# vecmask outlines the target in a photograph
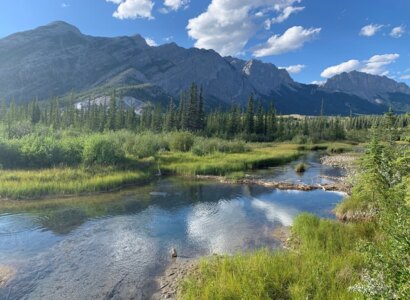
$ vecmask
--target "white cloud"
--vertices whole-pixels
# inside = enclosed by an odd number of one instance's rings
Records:
[[[369,37],[374,36],[384,25],[373,24],[369,24],[361,28],[359,35]]]
[[[159,45],[155,42],[156,41],[148,37],[146,38],[145,39],[146,42],[149,46],[154,47]]]
[[[270,29],[271,25],[277,23],[281,23],[288,19],[292,14],[302,11],[306,7],[301,7],[287,6],[282,10],[278,16],[271,19],[266,20],[265,23],[265,27],[266,29]]]
[[[175,11],[179,11],[177,10],[182,9],[188,7],[190,0],[164,0],[164,5],[166,8],[162,11],[164,12]]]
[[[280,54],[288,52],[301,48],[307,42],[317,37],[321,30],[321,28],[314,28],[306,29],[300,26],[295,26],[290,28],[282,35],[275,35],[268,39],[266,43],[257,47],[253,54],[254,56],[259,57],[274,55]]]
[[[349,61],[341,63],[341,64],[333,66],[327,68],[321,73],[321,77],[328,78],[332,77],[335,75],[345,72],[349,72],[355,70],[360,67],[360,62],[357,60],[349,60]]]
[[[383,76],[388,74],[387,66],[395,62],[400,56],[399,54],[385,54],[383,55],[373,55],[370,59],[362,61],[354,60],[350,60],[341,64],[326,68],[321,74],[321,77],[328,78],[332,77],[338,74],[345,72],[349,72],[355,70],[366,73],[374,75],[379,75]]]
[[[399,78],[405,80],[410,80],[410,74],[408,75],[404,75]]]
[[[402,37],[405,32],[405,26],[402,25],[402,26],[395,27],[391,30],[390,35],[391,37],[398,38]]]
[[[169,42],[173,40],[174,38],[174,36],[169,36],[162,39],[166,42]]]
[[[285,69],[288,73],[293,74],[297,74],[301,72],[306,66],[302,64],[296,64],[298,65],[293,65],[285,67],[279,67],[279,69]]]
[[[400,55],[398,54],[386,54],[382,55],[376,55],[372,57],[368,60],[364,61],[364,65],[360,70],[360,71],[371,74],[376,75],[386,75],[389,73],[386,69],[386,66],[394,62],[396,62],[394,61],[400,57]]]
[[[62,3],[61,6],[62,8],[66,8],[70,7],[70,4],[66,3]]]
[[[261,17],[267,13],[274,11],[281,11],[295,3],[298,3],[302,0],[212,0],[206,11],[196,17],[189,20],[187,27],[188,35],[196,41],[194,45],[198,48],[213,49],[223,55],[236,55],[241,52],[248,42],[263,25],[264,20]]]
[[[311,84],[313,84],[321,86],[325,84],[326,82],[327,81],[322,81],[314,80],[316,81],[312,81]]]
[[[140,18],[151,19],[155,19],[152,15],[152,11],[154,4],[152,0],[105,0],[112,3],[118,5],[117,10],[113,14],[114,17],[122,20],[125,19],[135,19]]]

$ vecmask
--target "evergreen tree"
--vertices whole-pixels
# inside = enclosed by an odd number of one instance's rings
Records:
[[[116,128],[116,124],[117,108],[117,104],[116,93],[115,90],[110,98],[110,103],[109,105],[107,118],[106,129],[113,130],[117,129]]]
[[[177,126],[176,121],[177,121],[176,118],[175,106],[173,102],[173,98],[171,96],[170,100],[166,114],[165,119],[164,130],[169,132],[175,130]]]
[[[254,100],[253,95],[251,95],[248,101],[247,109],[246,113],[245,126],[245,133],[249,135],[253,133],[254,131]]]

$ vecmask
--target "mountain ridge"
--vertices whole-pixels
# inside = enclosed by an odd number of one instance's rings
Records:
[[[319,114],[321,102],[325,102],[332,114],[349,114],[352,110],[356,113],[382,113],[393,103],[392,98],[400,99],[397,105],[405,109],[410,106],[410,89],[407,85],[395,82],[401,88],[390,88],[395,85],[389,82],[383,92],[376,92],[382,99],[378,102],[369,98],[376,93],[370,89],[368,94],[359,93],[354,80],[347,81],[343,76],[329,79],[323,87],[295,82],[286,70],[280,69],[273,64],[254,59],[246,61],[235,57],[223,57],[213,50],[192,48],[186,49],[173,43],[153,47],[149,46],[141,35],[113,37],[96,37],[83,34],[77,27],[62,21],[58,21],[30,30],[12,34],[0,40],[0,98],[13,99],[22,103],[36,98],[45,99],[55,96],[64,96],[71,92],[83,94],[96,89],[108,89],[146,85],[146,89],[127,89],[128,95],[138,99],[165,102],[170,96],[176,98],[194,82],[203,88],[208,106],[237,104],[244,105],[251,94],[266,104],[272,100],[279,111],[285,113],[294,113]],[[392,80],[387,78],[378,79],[374,82]],[[374,75],[361,75],[353,74],[357,77]]]

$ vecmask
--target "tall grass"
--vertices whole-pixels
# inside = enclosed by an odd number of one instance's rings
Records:
[[[173,174],[189,176],[196,175],[218,175],[223,176],[230,173],[243,171],[260,167],[277,165],[289,162],[297,158],[300,154],[295,144],[277,144],[271,147],[253,148],[251,151],[242,153],[229,153],[215,152],[208,155],[200,156],[194,154],[190,152],[169,152],[163,153],[159,156],[160,170],[168,174]]]
[[[138,170],[133,171],[125,170],[118,170],[110,168],[94,170],[89,170],[81,168],[74,169],[70,168],[52,168],[54,169],[36,170],[32,171],[30,170],[0,171],[0,194],[2,198],[18,199],[35,198],[54,195],[68,195],[104,191],[108,191],[126,184],[139,183],[148,179],[149,173]]]
[[[359,273],[363,264],[363,257],[355,248],[357,239],[370,239],[374,233],[373,225],[369,223],[363,224],[343,224],[328,220],[321,220],[313,215],[303,214],[296,219],[292,230],[294,251],[277,251],[261,250],[254,253],[240,254],[232,256],[215,257],[207,260],[202,260],[198,270],[183,282],[180,294],[181,299],[308,299],[361,299],[358,295],[348,291],[348,288],[359,280]]]

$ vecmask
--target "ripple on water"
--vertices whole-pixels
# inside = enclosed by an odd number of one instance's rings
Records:
[[[9,235],[13,235],[21,233],[35,231],[44,229],[42,225],[47,220],[47,216],[35,216],[27,214],[0,214],[0,236]]]

